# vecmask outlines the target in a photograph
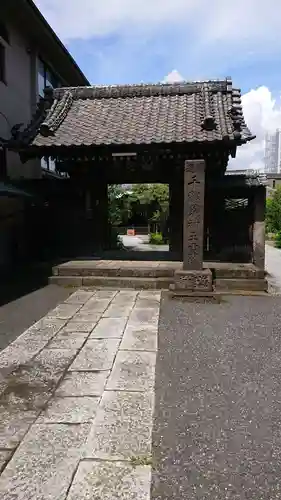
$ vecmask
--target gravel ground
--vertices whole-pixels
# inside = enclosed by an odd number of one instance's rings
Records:
[[[156,371],[156,404],[153,441],[153,453],[154,467],[152,493],[152,500],[193,499],[269,500],[281,499],[281,340],[280,336],[281,312],[281,297],[227,297],[222,304],[197,304],[172,300],[164,297],[162,302],[159,331],[159,350]]]
[[[2,305],[0,307],[0,351],[3,349],[19,336],[22,332],[45,315],[59,303],[65,300],[74,290],[53,285],[40,286],[30,293],[26,293],[26,289],[20,283],[13,283],[5,293],[2,286],[0,289]],[[14,295],[18,297],[14,300],[10,300]]]

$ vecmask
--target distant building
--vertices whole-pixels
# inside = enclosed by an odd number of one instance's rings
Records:
[[[24,129],[30,121],[45,87],[76,86],[90,85],[88,81],[69,53],[31,0],[12,0],[6,1],[0,0],[0,152],[0,175],[1,179],[8,177],[12,179],[22,178],[37,178],[42,176],[42,167],[54,169],[56,165],[49,159],[45,160],[32,160],[22,165],[18,154],[5,150],[1,145],[10,138],[12,128],[22,123]]]
[[[267,133],[265,137],[265,153],[264,157],[265,173],[281,173],[281,132],[278,128],[274,133]]]
[[[266,177],[266,184],[268,188],[269,191],[273,191],[279,187],[281,187],[281,173],[276,173],[278,174],[267,174]]]

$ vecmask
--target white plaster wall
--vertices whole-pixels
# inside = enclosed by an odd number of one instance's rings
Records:
[[[36,54],[29,46],[27,41],[11,25],[7,25],[10,39],[10,44],[3,42],[6,47],[6,84],[0,81],[0,136],[6,138],[10,138],[10,128],[19,122],[25,125],[30,121],[36,102],[37,79],[36,62]],[[8,174],[11,178],[28,177],[41,177],[40,161],[33,161],[22,164],[17,153],[8,152],[7,157],[7,164]]]

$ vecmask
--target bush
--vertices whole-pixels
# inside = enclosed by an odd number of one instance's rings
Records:
[[[276,189],[276,190],[271,198],[267,199],[266,204],[266,229],[267,233],[271,232],[273,233],[281,231],[281,186]]]
[[[150,244],[156,245],[160,245],[164,244],[164,242],[163,237],[161,233],[152,233],[150,234],[150,238],[149,240]]]
[[[274,238],[275,243],[275,247],[280,248],[281,248],[281,231],[279,232],[275,235],[275,240]]]

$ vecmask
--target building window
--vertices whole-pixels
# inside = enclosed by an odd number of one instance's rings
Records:
[[[56,76],[41,59],[39,59],[38,64],[38,96],[40,97],[44,97],[44,89],[47,87],[55,88],[60,86],[60,82]]]
[[[41,168],[46,171],[56,174],[56,175],[67,179],[68,175],[66,172],[62,172],[58,170],[57,169],[57,164],[55,160],[49,157],[43,157],[41,160]]]
[[[38,94],[40,97],[44,97],[44,89],[46,85],[45,84],[45,69],[43,64],[42,61],[39,61],[38,66]]]
[[[38,62],[38,73],[37,77],[38,85],[38,98],[44,97],[44,89],[47,87],[55,88],[60,86],[60,82],[56,76],[48,67],[43,60],[39,59]],[[56,162],[52,159],[47,157],[41,158],[41,168],[52,172],[56,173]]]
[[[6,54],[4,44],[3,46],[0,42],[0,81],[6,83]]]
[[[41,161],[41,167],[46,170],[56,173],[56,162],[51,158],[47,157],[43,157]]]
[[[51,158],[47,157],[43,157],[41,160],[41,168],[48,171],[55,173],[56,173],[56,162]]]

